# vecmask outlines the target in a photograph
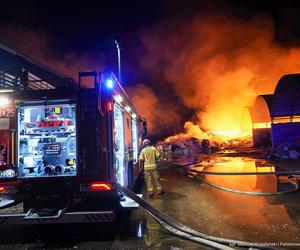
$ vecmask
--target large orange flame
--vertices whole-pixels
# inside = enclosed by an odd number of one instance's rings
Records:
[[[201,140],[206,139],[212,142],[216,142],[222,144],[222,147],[231,146],[248,145],[251,140],[250,137],[251,135],[249,131],[238,131],[240,130],[232,131],[222,131],[224,132],[216,131],[205,131],[201,130],[200,126],[192,123],[193,122],[187,121],[184,125],[185,131],[186,132],[182,133],[166,138],[164,142],[167,143],[172,143],[191,138],[195,138]]]
[[[141,59],[145,68],[157,76],[163,77],[161,88],[169,88],[187,107],[196,109],[197,124],[206,131],[211,131],[215,135],[226,134],[230,136],[240,135],[242,129],[242,113],[243,107],[252,105],[256,95],[272,93],[276,84],[281,76],[287,73],[295,73],[300,71],[300,48],[281,47],[274,39],[273,24],[271,19],[266,16],[260,16],[248,21],[241,21],[223,16],[199,16],[191,22],[180,22],[170,21],[156,25],[143,35],[143,41],[147,50],[146,56]],[[246,126],[250,134],[251,124]]]

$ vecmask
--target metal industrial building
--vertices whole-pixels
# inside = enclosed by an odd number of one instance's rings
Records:
[[[260,95],[256,98],[253,106],[248,108],[251,116],[253,139],[253,144],[255,147],[264,146],[275,146],[282,143],[300,140],[300,74],[289,74],[282,77],[279,81],[273,95]],[[0,45],[0,88],[3,89],[7,88],[17,90],[21,88],[36,89],[53,89],[57,87],[67,87],[74,84],[73,80],[59,73],[55,72],[51,69],[1,44]]]
[[[21,86],[21,83],[23,83],[22,88],[26,87],[30,89],[53,89],[60,86],[62,87],[66,87],[70,84],[73,84],[73,80],[56,72],[45,66],[40,64],[29,58],[7,47],[0,43],[0,85],[1,89],[6,88],[18,90]]]
[[[275,146],[282,143],[286,142],[290,142],[300,140],[300,74],[291,74],[287,75],[284,75],[279,81],[276,87],[273,97],[271,110],[272,130],[272,145]]]
[[[273,95],[260,95],[256,98],[253,106],[248,108],[251,116],[253,140],[253,146],[257,147],[264,146],[272,146],[274,147],[280,144],[288,142],[294,142],[300,139],[300,74],[291,74],[285,75],[278,82]]]
[[[253,146],[257,147],[266,146],[270,146],[271,144],[271,119],[270,115],[271,115],[270,109],[271,111],[272,99],[273,95],[260,95],[256,97],[256,98],[253,106],[249,108],[250,113],[252,122],[252,128]]]

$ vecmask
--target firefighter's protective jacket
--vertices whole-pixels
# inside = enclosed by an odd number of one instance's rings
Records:
[[[139,159],[143,161],[144,161],[144,169],[147,170],[152,170],[156,169],[157,165],[157,160],[159,157],[160,156],[158,150],[153,146],[147,146],[141,151]]]

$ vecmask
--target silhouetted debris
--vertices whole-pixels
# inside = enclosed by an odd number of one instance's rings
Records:
[[[172,142],[163,142],[159,147],[165,159],[170,159],[179,158],[183,156],[191,156],[201,154],[210,154],[218,151],[221,149],[220,144],[216,142],[212,142],[207,139],[202,139],[202,140],[195,138],[181,138],[177,140]]]
[[[274,148],[272,148],[270,152],[267,154],[266,158],[269,159],[277,159],[281,160],[294,159],[300,159],[300,146],[298,143],[294,142],[286,142],[288,143],[283,143],[278,145]]]

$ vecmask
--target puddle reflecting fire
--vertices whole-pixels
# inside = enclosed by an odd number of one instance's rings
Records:
[[[213,175],[207,174],[201,176],[209,181],[221,186],[228,188],[246,191],[250,191],[273,192],[277,192],[277,184],[278,180],[275,174],[261,174],[264,173],[275,173],[275,166],[271,165],[263,165],[262,163],[250,158],[234,157],[217,157],[215,158],[207,159],[189,169],[191,173],[191,171],[201,171],[219,173],[254,173],[250,175]],[[255,175],[256,172],[259,175]]]
[[[189,172],[193,175],[197,174],[193,170],[199,171],[224,173],[226,172],[235,173],[240,172],[244,173],[246,172],[253,173],[252,175],[224,175],[202,174],[200,176],[211,182],[220,186],[236,190],[256,192],[276,192],[289,189],[290,185],[286,183],[285,178],[279,178],[275,173],[276,169],[274,165],[267,164],[262,160],[257,160],[249,158],[237,157],[213,157],[204,160],[200,163],[189,168]],[[259,232],[261,227],[266,228],[270,225],[274,225],[274,219],[277,218],[278,225],[273,226],[281,231],[281,226],[280,221],[284,221],[285,225],[292,226],[294,223],[287,208],[291,196],[257,196],[241,195],[223,191],[210,187],[208,189],[210,193],[215,199],[220,213],[235,219],[229,223],[242,228],[247,220],[247,228]],[[267,206],[272,210],[272,216],[268,216]],[[275,174],[259,174],[264,172],[269,172]],[[288,203],[286,204],[282,203],[284,199]],[[223,206],[219,206],[219,204],[227,204]]]

